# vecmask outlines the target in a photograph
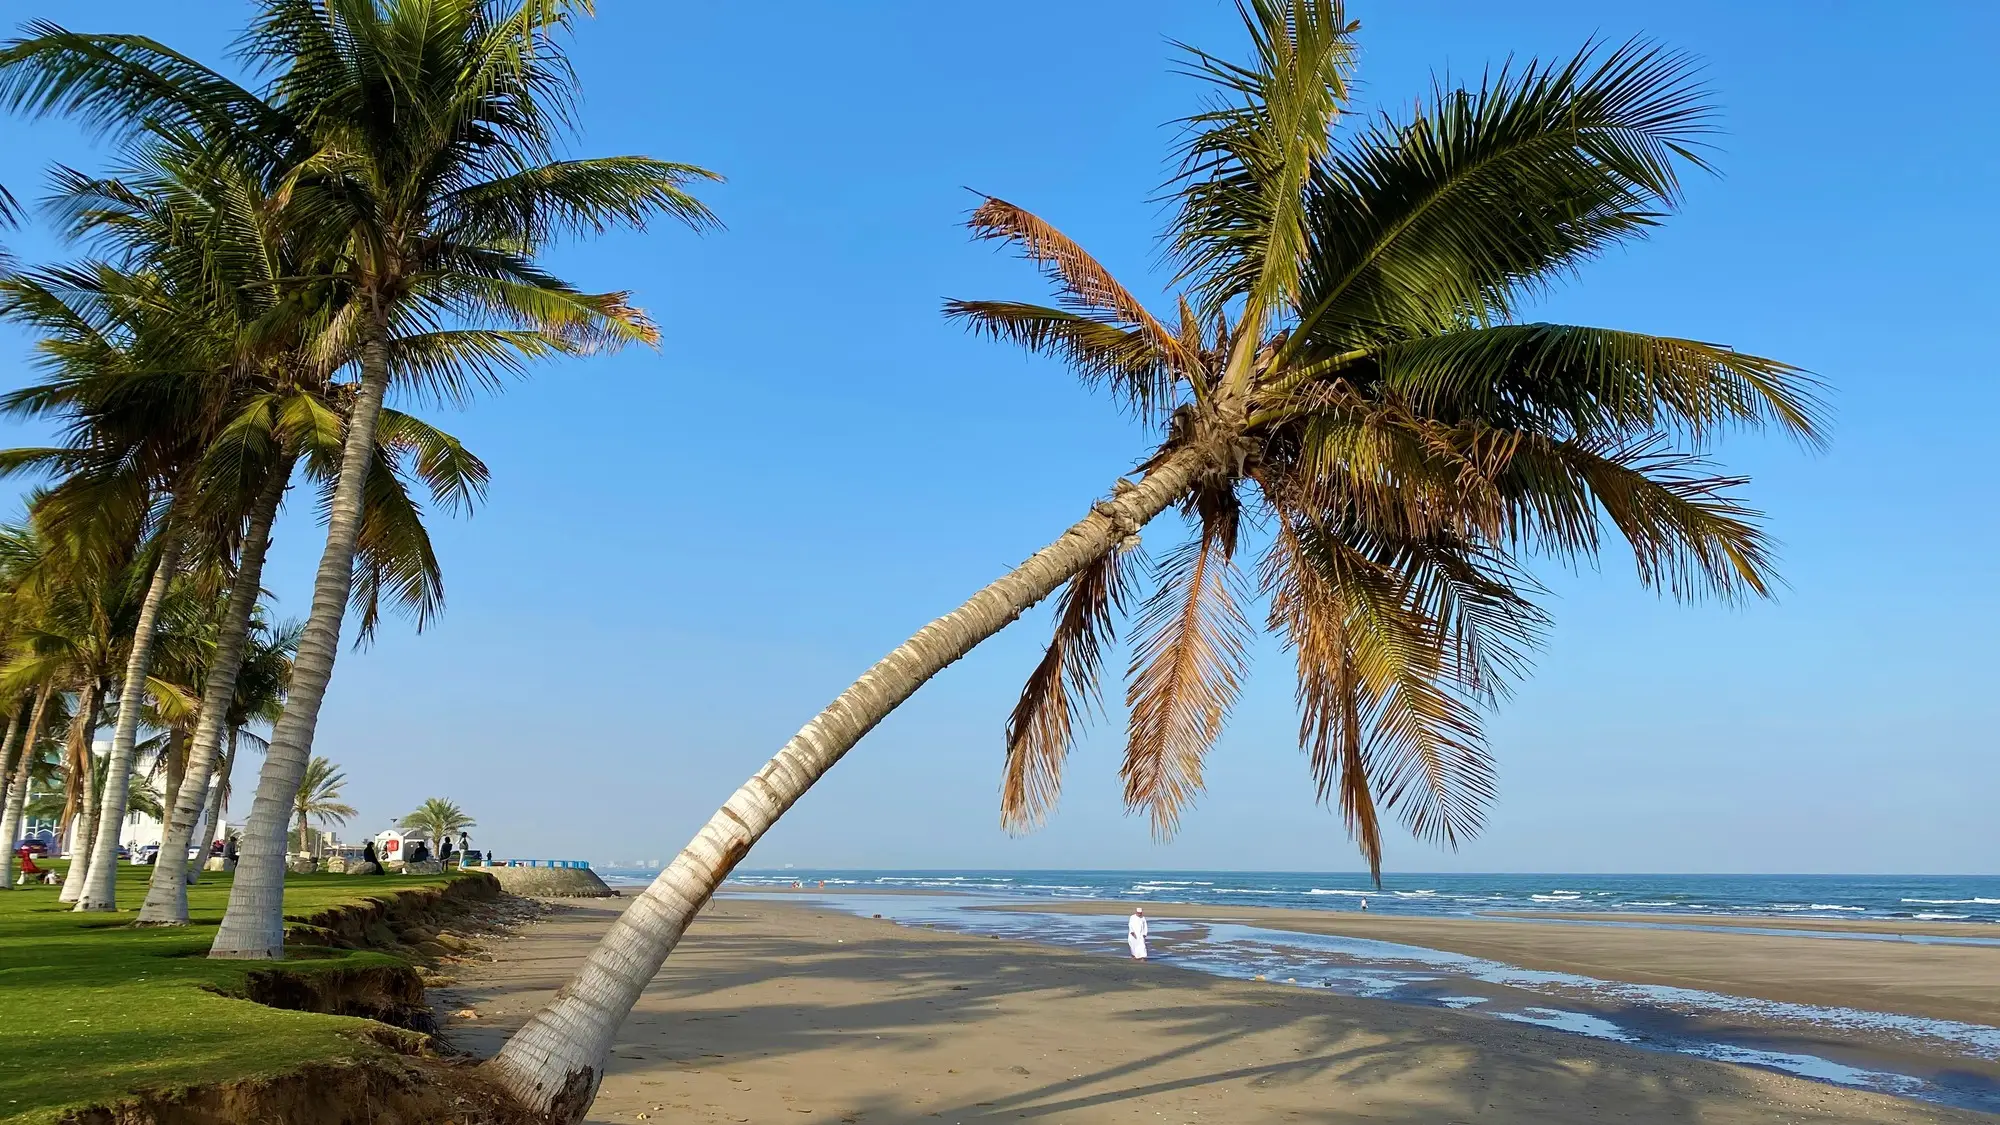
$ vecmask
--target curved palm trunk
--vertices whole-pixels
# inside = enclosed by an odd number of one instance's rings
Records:
[[[12,889],[12,853],[16,843],[17,819],[9,799],[16,771],[25,776],[28,759],[24,743],[17,745],[16,736],[21,733],[22,721],[30,699],[25,695],[10,716],[4,739],[0,741],[0,849],[8,853],[0,874],[0,890]]]
[[[351,593],[356,542],[361,521],[363,492],[388,379],[387,324],[378,317],[363,351],[361,380],[345,434],[340,471],[330,508],[327,540],[316,576],[313,600],[294,663],[285,708],[273,731],[246,826],[228,906],[209,956],[242,959],[281,959],[284,933],[282,906],[286,838],[292,805],[310,758],[317,718],[337,655],[344,612]]]
[[[230,729],[227,751],[217,772],[204,822],[208,827],[205,833],[199,831],[201,825],[197,825],[197,832],[190,840],[200,842],[198,857],[189,863],[184,885],[191,886],[196,884],[210,857],[209,845],[214,841],[216,832],[227,828],[222,818],[238,745],[239,729]],[[186,900],[184,890],[179,898],[182,922],[186,922]]]
[[[261,590],[261,578],[272,526],[292,472],[293,458],[282,457],[252,504],[237,569],[219,626],[216,647],[203,685],[201,706],[180,792],[174,797],[163,833],[161,857],[177,857],[175,862],[156,864],[137,920],[143,924],[185,924],[188,920],[186,887],[190,881],[180,862],[192,842],[209,788],[246,648],[251,619]],[[234,732],[230,730],[231,758],[233,763]]]
[[[52,691],[52,685],[45,684],[38,694],[22,740],[18,761],[5,793],[4,811],[0,811],[0,845],[4,845],[5,856],[0,856],[0,889],[12,889],[15,877],[15,861],[14,848],[25,818],[25,807],[33,750],[39,738],[47,703]]]
[[[563,1122],[580,1122],[594,1099],[614,1036],[640,994],[713,892],[769,828],[869,731],[928,680],[994,634],[1159,513],[1184,492],[1208,457],[1198,450],[1184,450],[1167,459],[1135,486],[1126,482],[1054,542],[948,614],[932,622],[868,670],[742,786],[612,927],[574,978],[508,1042],[493,1064],[502,1082],[532,1110]]]
[[[159,623],[159,613],[178,566],[182,543],[169,529],[134,630],[134,637],[121,686],[118,716],[111,745],[107,773],[87,878],[76,904],[77,911],[111,911],[116,909],[116,854],[127,805],[138,727],[151,669]]]
[[[92,743],[98,721],[104,686],[94,679],[89,681],[79,690],[78,709],[72,720],[69,752],[80,800],[80,806],[67,849],[73,860],[58,901],[74,903],[80,897],[89,874],[99,810],[95,790],[95,764]]]

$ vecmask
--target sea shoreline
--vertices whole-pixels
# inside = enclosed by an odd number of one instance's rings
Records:
[[[1426,1122],[1472,1116],[1498,1123],[1634,1121],[1982,1122],[1993,1116],[1454,1011],[1375,1001],[1279,983],[1227,979],[1161,962],[1146,964],[1079,950],[897,924],[803,896],[727,895],[709,904],[622,1030],[592,1121],[630,1123],[639,1113],[690,1121],[788,1120],[794,1114],[854,1122],[1013,1120],[1039,1117],[1070,1122],[1321,1119]],[[504,944],[493,964],[470,967],[441,1003],[474,1013],[447,1027],[456,1045],[485,1056],[561,985],[626,902],[581,902]]]
[[[1451,952],[1534,969],[1669,987],[1702,988],[1781,1002],[1863,1009],[2000,1027],[2000,946],[1845,941],[1818,939],[1803,929],[1795,936],[1709,932],[1687,928],[1680,917],[1665,919],[1667,925],[1583,926],[1564,924],[1597,919],[1527,916],[1501,918],[1417,917],[1361,912],[1310,911],[1281,908],[1145,904],[1153,920],[1241,921],[1274,929],[1370,939]],[[1032,913],[1123,916],[1130,911],[1118,903],[985,904],[980,909]]]

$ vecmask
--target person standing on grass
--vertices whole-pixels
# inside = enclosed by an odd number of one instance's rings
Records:
[[[1142,961],[1148,959],[1147,939],[1149,935],[1148,923],[1142,908],[1136,908],[1128,923],[1127,943],[1132,957]]]

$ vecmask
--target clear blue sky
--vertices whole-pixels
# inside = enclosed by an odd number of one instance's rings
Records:
[[[1030,269],[963,237],[969,185],[1036,209],[1150,292],[1163,282],[1152,247],[1169,120],[1190,110],[1196,89],[1171,73],[1171,38],[1234,54],[1242,35],[1221,1],[973,4],[663,4],[602,0],[575,52],[586,88],[584,153],[638,152],[707,165],[730,179],[707,194],[729,228],[701,239],[670,229],[562,250],[556,264],[583,284],[630,287],[666,329],[662,350],[545,369],[504,396],[441,419],[493,465],[493,498],[474,519],[437,522],[450,599],[446,617],[421,638],[394,624],[371,650],[342,654],[316,748],[347,768],[360,834],[434,794],[461,801],[506,854],[665,859],[803,721],[883,651],[1059,532],[1142,451],[1143,435],[1059,368],[964,336],[936,314],[942,296],[1041,296]],[[1775,438],[1736,441],[1723,451],[1773,518],[1790,587],[1774,605],[1683,608],[1643,593],[1617,557],[1599,573],[1548,572],[1558,624],[1535,674],[1492,724],[1503,790],[1485,835],[1454,855],[1392,839],[1389,867],[1402,870],[1991,872],[2000,868],[1992,635],[2000,621],[1990,464],[2000,400],[1994,362],[1996,142],[1989,83],[2000,18],[1989,4],[1729,3],[1646,5],[1359,0],[1364,100],[1406,105],[1439,69],[1468,76],[1509,56],[1567,55],[1589,38],[1649,34],[1703,56],[1721,110],[1720,178],[1695,182],[1685,216],[1552,298],[1544,315],[1717,340],[1813,368],[1832,386],[1834,446],[1817,456]],[[1269,647],[1212,761],[1209,790],[1176,842],[1160,847],[1118,807],[1116,725],[1083,742],[1055,822],[1024,840],[996,827],[1002,720],[1046,633],[1037,613],[946,673],[868,738],[752,855],[753,865],[1353,869],[1357,860],[1334,817],[1315,806],[1295,737],[1288,667]],[[202,58],[217,59],[246,5],[13,0],[6,15],[152,34]],[[33,196],[49,160],[101,161],[68,124],[0,122],[0,182]],[[303,615],[320,532],[301,503],[283,523],[268,582],[286,615]],[[24,340],[2,336],[0,382],[17,383]],[[31,261],[53,251],[37,232],[15,240]]]

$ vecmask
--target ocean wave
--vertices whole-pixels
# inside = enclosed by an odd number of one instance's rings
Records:
[[[1308,895],[1319,895],[1364,897],[1371,892],[1357,890],[1312,888],[1307,891]]]
[[[1630,907],[1669,907],[1679,905],[1675,902],[1669,901],[1629,901],[1618,904]]]
[[[1529,897],[1534,901],[1546,903],[1575,902],[1579,901],[1582,896],[1574,892],[1553,892],[1549,894],[1533,894]]]
[[[1295,893],[1288,891],[1282,890],[1247,888],[1215,888],[1214,893],[1223,894],[1285,895]]]
[[[1899,901],[1903,903],[1933,905],[1969,905],[1973,904],[1990,905],[2000,905],[2000,898],[1973,897],[1964,899],[1942,899],[1904,898]]]
[[[1833,904],[1825,904],[1815,903],[1810,905],[1810,909],[1818,911],[1836,911],[1865,912],[1867,908],[1859,906],[1852,906]]]
[[[1402,898],[1435,896],[1438,892],[1434,890],[1414,890],[1410,891],[1397,891],[1392,893],[1397,897]]]
[[[1913,915],[1916,920],[1964,920],[1969,919],[1971,915],[1961,914],[1921,912]]]

